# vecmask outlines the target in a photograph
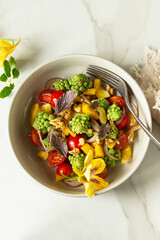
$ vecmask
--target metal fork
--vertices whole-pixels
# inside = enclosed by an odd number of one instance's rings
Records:
[[[132,107],[129,101],[128,92],[127,86],[124,79],[118,75],[109,70],[106,69],[95,65],[89,65],[87,69],[87,74],[91,75],[92,76],[100,78],[103,81],[107,83],[117,90],[121,95],[122,96],[125,98],[126,104],[129,110],[132,114],[138,123],[145,132],[150,138],[160,151],[160,143],[147,128],[141,121],[137,116],[132,108]]]

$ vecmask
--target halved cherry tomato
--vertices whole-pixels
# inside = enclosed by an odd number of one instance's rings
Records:
[[[70,135],[68,139],[68,146],[70,150],[73,150],[75,148],[79,148],[79,150],[82,146],[81,144],[80,146],[79,139],[82,138],[83,138],[83,136],[79,134],[78,134],[74,137]]]
[[[66,176],[69,176],[67,175],[71,174],[72,170],[72,168],[71,164],[66,162],[67,163],[64,163],[57,167],[56,172],[58,175],[62,176],[61,173]]]
[[[50,103],[51,103],[51,96],[54,91],[55,90],[50,89],[46,89],[42,91],[39,96],[39,100],[41,104]]]
[[[67,158],[65,157],[60,154],[55,150],[54,150],[50,152],[48,159],[48,164],[51,166],[55,166],[53,167],[61,165],[65,160]]]
[[[33,129],[31,132],[30,136],[32,141],[35,145],[40,146],[42,145],[40,141],[39,136],[36,129]]]
[[[123,131],[119,131],[117,140],[119,143],[120,144],[116,144],[114,148],[116,150],[122,149],[125,145],[127,141],[127,137],[125,133]]]
[[[120,131],[122,129],[127,125],[128,119],[127,115],[125,115],[121,123],[117,125],[117,127]]]
[[[123,106],[126,107],[126,103],[123,97],[119,96],[112,96],[112,97],[108,99],[110,100],[108,100],[110,104],[113,104],[114,103],[121,108],[123,108]]]
[[[66,92],[60,90],[58,91],[54,91],[51,97],[51,104],[54,108],[56,104],[56,103],[60,97],[61,96]]]

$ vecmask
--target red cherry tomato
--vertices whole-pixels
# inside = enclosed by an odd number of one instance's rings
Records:
[[[55,90],[50,89],[46,89],[42,91],[39,96],[39,100],[41,104],[50,103],[51,103],[51,96],[54,91]]]
[[[74,137],[70,135],[68,139],[68,146],[70,150],[73,150],[75,148],[79,148],[79,150],[82,146],[81,144],[80,146],[79,139],[82,138],[83,138],[83,136],[79,134],[78,134]]]
[[[48,159],[48,164],[51,166],[55,166],[53,167],[61,165],[65,160],[66,158],[60,154],[55,150],[54,150],[50,152]]]
[[[30,136],[32,141],[35,145],[40,146],[42,145],[40,141],[39,136],[36,129],[34,129],[31,131],[31,135]]]
[[[72,170],[72,168],[71,164],[66,162],[67,163],[64,163],[59,166],[58,166],[56,171],[58,175],[62,176],[61,173],[66,176],[69,176],[67,175],[71,174]]]
[[[123,106],[126,107],[126,103],[123,97],[119,96],[113,96],[108,100],[111,105],[115,103],[115,104],[121,108],[123,108]]]
[[[61,91],[54,91],[51,97],[51,104],[54,108],[56,104],[56,103],[58,100],[60,96],[61,96],[66,92],[59,90]]]
[[[119,131],[117,141],[118,139],[119,144],[116,144],[114,148],[116,150],[122,149],[125,145],[127,141],[127,137],[125,133],[123,131]]]
[[[127,125],[128,119],[127,115],[125,115],[121,123],[117,125],[117,127],[120,131],[122,129]]]

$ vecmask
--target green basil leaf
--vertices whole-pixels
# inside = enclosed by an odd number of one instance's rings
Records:
[[[5,73],[3,73],[0,77],[0,81],[5,82],[7,81],[7,77]]]
[[[12,89],[13,89],[15,85],[11,83],[10,85],[3,88],[0,92],[0,98],[4,98],[10,95],[12,91]]]
[[[11,77],[11,68],[8,61],[6,59],[4,62],[4,68],[5,74],[9,77]]]
[[[17,68],[13,68],[12,73],[14,79],[19,77],[20,74],[18,69]]]
[[[16,62],[14,58],[14,57],[11,56],[9,59],[9,64],[11,68],[11,69],[15,68],[16,64]]]

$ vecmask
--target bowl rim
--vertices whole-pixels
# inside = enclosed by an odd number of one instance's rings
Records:
[[[128,77],[132,79],[139,89],[142,94],[143,94],[146,105],[148,109],[149,117],[147,120],[148,127],[152,130],[152,119],[151,114],[148,103],[145,96],[140,87],[133,77],[126,71],[122,68],[116,64],[104,58],[89,54],[67,54],[69,55],[64,55],[57,57],[54,58],[41,64],[36,67],[26,76],[24,78],[23,82],[19,85],[17,90],[13,98],[9,108],[8,121],[8,132],[7,136],[9,140],[9,145],[12,153],[19,164],[18,164],[20,168],[24,171],[26,175],[31,177],[31,179],[32,179],[42,187],[56,193],[60,195],[71,197],[86,197],[85,192],[84,194],[80,193],[75,193],[77,194],[63,192],[53,189],[46,185],[45,185],[37,179],[30,174],[23,166],[16,155],[16,154],[12,145],[12,143],[10,133],[10,118],[12,106],[13,106],[17,95],[23,86],[26,82],[34,73],[38,71],[42,68],[57,61],[64,60],[62,59],[81,58],[93,58],[96,60],[103,61],[112,65],[118,70],[124,72]],[[133,168],[120,180],[111,187],[109,189],[105,188],[96,192],[95,195],[98,195],[109,191],[114,189],[120,185],[132,176],[133,173],[135,172],[142,162],[144,158],[148,148],[150,141],[150,137],[146,136],[148,138],[145,147],[145,151],[144,151],[140,161],[136,164],[134,168]]]

